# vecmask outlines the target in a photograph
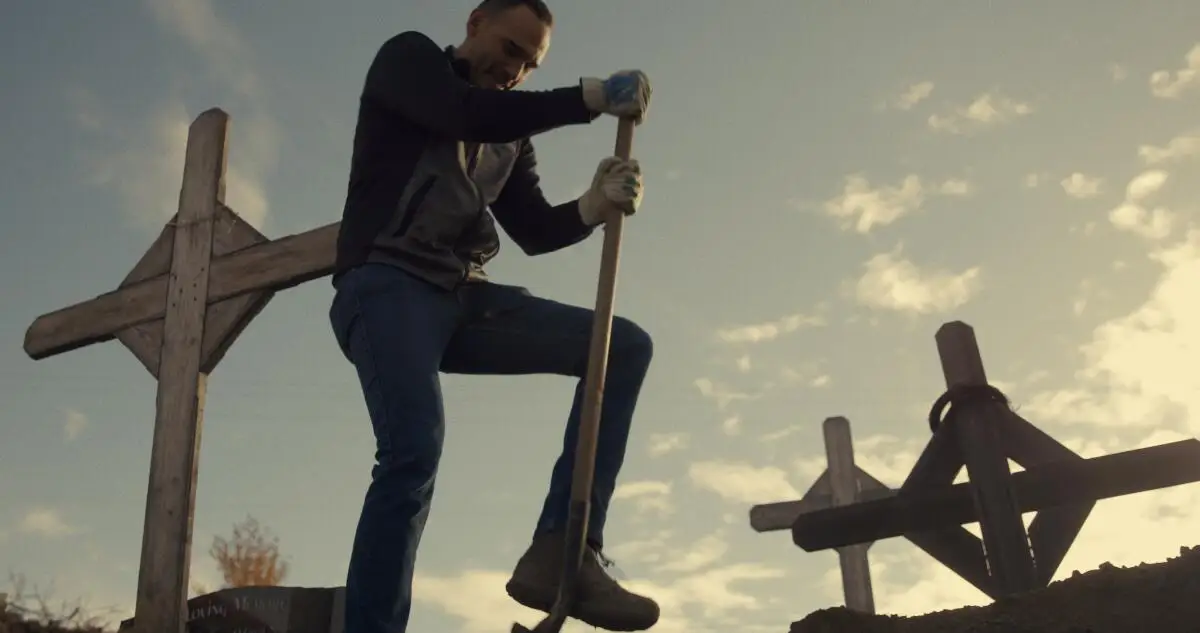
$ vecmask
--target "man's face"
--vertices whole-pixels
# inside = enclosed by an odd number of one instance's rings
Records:
[[[550,41],[550,30],[528,7],[519,6],[492,15],[476,10],[470,15],[467,26],[467,37],[464,43],[466,57],[471,63],[472,83],[481,87],[507,90],[516,87],[541,63],[548,49]]]

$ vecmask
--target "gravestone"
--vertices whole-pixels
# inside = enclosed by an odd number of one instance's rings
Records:
[[[312,588],[265,586],[224,589],[190,599],[187,604],[186,633],[341,633],[344,608],[344,588]],[[121,622],[120,631],[132,630],[134,618]]]

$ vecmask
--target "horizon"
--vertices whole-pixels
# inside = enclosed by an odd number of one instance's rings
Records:
[[[945,388],[933,335],[944,322],[972,325],[990,382],[1010,397],[1020,415],[1085,458],[1196,437],[1200,425],[1200,292],[1200,184],[1200,40],[1186,25],[1200,20],[1200,4],[1168,0],[1130,7],[969,4],[946,7],[772,4],[749,12],[715,0],[693,1],[685,14],[626,0],[551,5],[557,19],[549,56],[523,89],[549,89],[629,67],[648,71],[655,98],[632,146],[647,178],[643,207],[626,225],[615,311],[642,324],[655,338],[655,353],[605,538],[624,583],[657,599],[664,610],[658,633],[775,632],[815,610],[843,604],[837,555],[796,548],[787,532],[754,533],[747,512],[756,504],[799,499],[826,466],[821,423],[834,415],[850,420],[858,466],[898,488],[930,436],[927,411]],[[0,232],[0,416],[0,564],[54,595],[133,615],[156,386],[138,360],[115,339],[34,362],[21,350],[25,332],[36,317],[114,290],[176,210],[188,123],[212,106],[230,114],[226,204],[271,240],[339,221],[359,90],[372,54],[390,35],[413,28],[446,45],[458,43],[471,2],[361,2],[352,13],[315,0],[247,5],[200,0],[144,0],[105,8],[48,1],[20,6],[0,28],[8,64],[0,73],[9,103],[0,138],[12,158],[0,172],[6,230]],[[238,339],[209,378],[200,451],[191,578],[208,587],[219,583],[207,545],[248,514],[273,531],[291,567],[286,586],[341,587],[374,450],[354,371],[337,350],[326,316],[333,289],[324,277],[278,293]],[[502,587],[532,530],[560,440],[573,382],[559,377],[443,376],[448,431],[433,509],[419,556],[411,628],[477,633],[539,618],[507,598]],[[1098,502],[1053,579],[1100,566],[1162,561],[1200,542],[1200,485],[1186,485]],[[870,547],[876,612],[910,615],[989,602],[987,598],[906,540],[895,537]],[[528,258],[504,235],[490,277],[557,300],[592,307],[600,256],[600,237],[557,253]],[[579,195],[612,145],[617,121],[606,117],[535,137],[544,189],[555,202]]]

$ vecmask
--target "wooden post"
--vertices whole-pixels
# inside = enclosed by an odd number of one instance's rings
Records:
[[[166,300],[154,430],[135,615],[136,629],[140,633],[184,633],[197,462],[206,378],[201,368],[214,223],[219,205],[223,204],[228,118],[222,111],[210,110],[194,120],[189,130],[183,179],[175,225],[173,253]]]
[[[857,500],[859,484],[849,421],[843,417],[830,417],[823,422],[823,433],[832,498],[832,507],[854,504]],[[869,543],[864,543],[837,548],[846,605],[850,609],[866,613],[874,613],[875,609],[868,556]]]
[[[1009,482],[1010,471],[1000,432],[1006,411],[993,402],[951,405],[964,409],[954,413],[952,429],[964,459],[979,516],[985,554],[991,576],[998,592],[1003,595],[1012,595],[1033,589],[1036,585],[1036,577],[1026,530]],[[938,330],[935,337],[947,387],[968,386],[987,386],[987,380],[973,329],[965,323],[956,321],[945,324]]]

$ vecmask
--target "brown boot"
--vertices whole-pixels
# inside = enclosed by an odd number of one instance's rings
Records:
[[[580,571],[577,599],[570,616],[592,626],[611,631],[644,631],[658,622],[660,608],[652,599],[634,594],[624,589],[604,571],[599,553],[587,546]],[[561,533],[536,536],[530,547],[520,559],[506,588],[508,595],[523,606],[549,613],[556,599],[562,566],[563,544]]]

